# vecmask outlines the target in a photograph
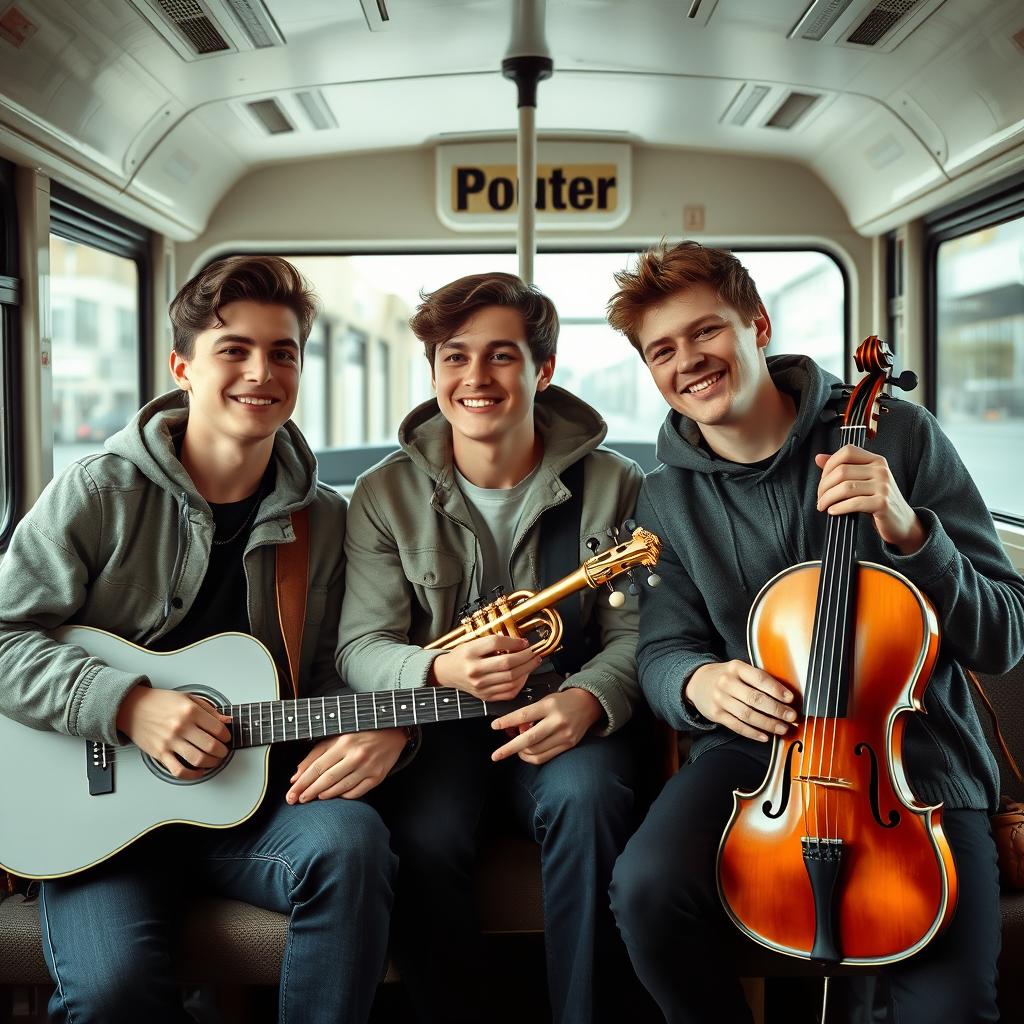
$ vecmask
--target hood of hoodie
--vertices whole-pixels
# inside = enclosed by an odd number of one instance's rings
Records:
[[[183,392],[175,390],[158,397],[142,407],[125,427],[106,440],[104,449],[129,461],[149,480],[178,499],[184,492],[190,506],[210,511],[208,504],[199,494],[177,455],[175,441],[185,431],[188,415],[188,404]],[[258,522],[312,503],[317,485],[315,458],[297,427],[289,420],[276,432],[273,451],[276,464],[276,480],[274,489],[264,500]]]
[[[669,413],[661,427],[657,443],[657,457],[663,464],[700,473],[721,474],[758,478],[770,474],[778,463],[809,434],[822,415],[833,396],[833,388],[841,383],[836,377],[820,368],[811,358],[800,355],[780,355],[767,358],[768,370],[777,388],[791,395],[796,402],[796,418],[783,445],[765,468],[754,468],[719,458],[700,446],[701,435],[698,424],[674,410]]]
[[[557,386],[550,386],[545,390],[537,393],[534,406],[535,423],[544,445],[543,463],[558,476],[569,466],[600,445],[607,433],[607,425],[601,416],[588,404],[569,392]],[[415,465],[436,481],[445,476],[453,461],[451,428],[441,412],[436,399],[431,399],[412,410],[401,423],[398,434],[399,445]]]

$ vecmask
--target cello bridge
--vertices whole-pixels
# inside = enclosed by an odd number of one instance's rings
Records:
[[[842,789],[848,789],[853,788],[853,783],[848,779],[814,775],[799,775],[794,778],[794,781],[806,783],[810,785],[820,786],[825,788]]]

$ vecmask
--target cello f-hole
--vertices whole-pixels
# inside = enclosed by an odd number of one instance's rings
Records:
[[[883,828],[893,828],[900,822],[901,816],[898,810],[892,809],[888,815],[888,822],[883,821],[881,815],[879,785],[879,774],[877,757],[873,748],[868,743],[859,743],[854,748],[855,755],[860,756],[866,751],[870,757],[870,805],[873,816],[878,825]]]
[[[774,820],[780,817],[786,810],[788,806],[792,782],[792,762],[796,752],[802,751],[803,747],[802,741],[795,741],[790,745],[787,755],[783,777],[779,808],[775,812],[771,808],[771,800],[766,800],[762,806],[762,810],[766,817]]]

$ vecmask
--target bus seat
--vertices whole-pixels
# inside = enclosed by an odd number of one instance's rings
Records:
[[[286,936],[287,916],[234,900],[216,898],[196,900],[188,910],[183,924],[178,971],[183,982],[212,982],[236,985],[275,985],[278,980]],[[540,932],[544,929],[538,847],[526,837],[502,835],[490,839],[481,859],[477,880],[477,894],[484,931],[491,934]],[[18,894],[0,901],[0,985],[42,986],[51,984],[42,953],[37,905]],[[389,979],[397,977],[389,969]]]

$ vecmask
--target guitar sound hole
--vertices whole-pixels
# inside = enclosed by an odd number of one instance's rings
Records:
[[[215,767],[204,772],[201,777],[194,779],[184,779],[173,776],[164,765],[149,755],[141,752],[142,761],[152,774],[162,781],[173,785],[190,786],[204,783],[220,774],[230,762],[235,751],[229,747],[227,756]],[[222,694],[210,687],[190,685],[174,688],[180,692],[186,692],[207,700],[215,706],[227,707],[230,703]],[[185,765],[184,759],[178,758]]]

